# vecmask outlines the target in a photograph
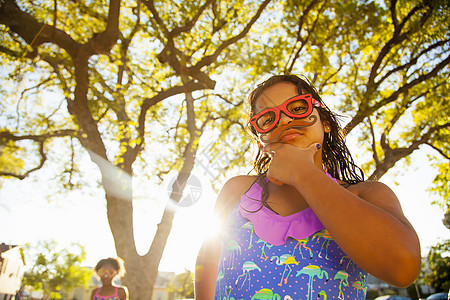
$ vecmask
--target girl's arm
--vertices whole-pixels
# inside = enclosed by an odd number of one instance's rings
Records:
[[[220,239],[210,239],[204,242],[198,254],[196,262],[195,275],[195,299],[199,300],[203,300],[214,299],[215,286],[218,266],[220,255]]]
[[[373,275],[387,282],[397,286],[408,286],[416,279],[421,267],[420,245],[416,232],[403,214],[400,204],[395,194],[385,185],[379,182],[362,182],[345,189],[336,183],[313,163],[319,153],[314,144],[306,149],[300,149],[284,144],[277,144],[267,147],[273,158],[268,174],[269,179],[294,186],[306,200],[336,242],[349,257],[361,267]]]
[[[128,300],[129,298],[128,289],[125,287],[119,287],[118,290],[119,299],[122,300]]]
[[[94,299],[95,294],[98,288],[94,288],[96,289],[92,290],[90,299],[92,299],[90,300]]]
[[[221,234],[226,221],[234,208],[240,200],[241,195],[245,193],[256,178],[249,176],[239,176],[233,178],[226,182],[218,196],[215,207],[215,214],[220,221],[219,232],[213,236],[207,238],[201,247],[196,261],[195,278],[195,296],[197,300],[209,300],[214,299],[215,285],[220,256],[221,246]]]

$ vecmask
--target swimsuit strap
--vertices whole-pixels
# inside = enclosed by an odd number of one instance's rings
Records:
[[[94,299],[103,299],[113,297],[117,297],[115,298],[119,299],[118,291],[118,287],[116,285],[115,287],[115,291],[114,295],[110,296],[103,296],[98,294],[101,288],[101,287],[98,288],[94,296]]]
[[[327,172],[325,172],[327,176],[331,178],[331,179],[337,183],[338,183],[336,179],[333,177],[332,176],[332,175]]]

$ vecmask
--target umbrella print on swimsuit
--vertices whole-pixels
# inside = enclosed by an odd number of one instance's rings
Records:
[[[251,280],[251,276],[250,272],[258,270],[257,271],[261,272],[261,268],[258,267],[254,262],[250,261],[245,261],[242,268],[242,274],[238,276],[237,280],[235,282],[235,286],[237,287],[239,279],[242,277],[244,278],[240,288],[242,288],[242,287],[247,280],[248,279],[249,288],[250,288]]]
[[[326,281],[328,281],[329,277],[327,272],[316,265],[308,265],[301,270],[297,272],[296,277],[298,277],[302,274],[305,274],[309,276],[308,289],[308,296],[307,300],[311,300],[313,299],[312,295],[313,291],[313,287],[314,277],[316,277],[320,279],[326,278]]]
[[[271,257],[271,261],[272,263],[275,259],[278,266],[284,265],[285,266],[282,275],[280,283],[277,285],[282,286],[283,282],[283,278],[284,280],[284,284],[287,284],[288,277],[289,277],[292,270],[291,266],[292,264],[297,265],[299,264],[292,255],[288,254],[284,254],[279,257],[277,256],[273,256]],[[288,273],[285,278],[285,274],[288,269]]]

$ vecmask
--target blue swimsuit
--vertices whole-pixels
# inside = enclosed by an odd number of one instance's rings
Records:
[[[340,248],[334,241],[310,207],[293,215],[284,217],[277,214],[265,207],[261,207],[261,195],[262,187],[255,182],[246,194],[241,197],[241,201],[232,212],[227,222],[222,244],[221,254],[216,281],[215,300],[262,299],[296,300],[329,299],[366,299],[367,286],[367,273],[352,261]]]

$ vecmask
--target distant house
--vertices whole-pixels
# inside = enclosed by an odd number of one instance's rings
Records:
[[[3,242],[0,246],[0,299],[9,300],[14,298],[16,294],[20,289],[22,280],[23,279],[25,262],[21,246],[13,245],[7,245]]]

